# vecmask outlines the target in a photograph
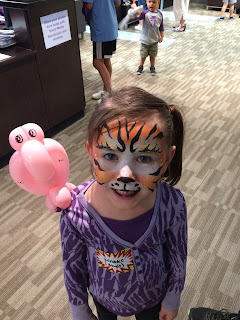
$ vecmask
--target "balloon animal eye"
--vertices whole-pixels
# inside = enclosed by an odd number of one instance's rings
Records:
[[[36,131],[34,129],[30,129],[32,130],[29,130],[29,133],[30,137],[36,137],[37,135]]]
[[[23,137],[20,135],[18,135],[15,137],[15,141],[18,143],[22,143],[23,141]]]

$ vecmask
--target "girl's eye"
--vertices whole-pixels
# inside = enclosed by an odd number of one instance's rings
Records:
[[[108,153],[104,155],[104,158],[108,160],[117,160],[117,156],[114,154],[112,153]]]
[[[148,163],[152,161],[152,158],[149,156],[148,156],[142,155],[144,156],[139,156],[138,159],[139,162],[144,163]]]

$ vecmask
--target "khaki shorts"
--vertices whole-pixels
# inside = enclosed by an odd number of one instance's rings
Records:
[[[140,57],[142,58],[146,58],[147,56],[156,57],[158,52],[158,42],[148,45],[141,43],[140,52]]]

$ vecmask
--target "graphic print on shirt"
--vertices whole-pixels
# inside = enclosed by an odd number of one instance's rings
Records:
[[[156,18],[158,18],[154,15],[152,15],[150,19],[151,28],[152,26],[154,28],[156,25]]]
[[[94,163],[96,178],[99,184],[108,183],[110,188],[126,191],[139,191],[143,186],[147,187],[150,191],[154,191],[161,176],[161,171],[165,158],[163,142],[164,135],[161,129],[155,124],[149,126],[142,122],[129,122],[126,120],[114,120],[109,123],[104,125],[96,146],[94,146]],[[132,174],[129,175],[121,170],[123,167],[127,168],[131,167]],[[147,162],[150,158],[152,161]],[[118,159],[116,163],[115,158]]]
[[[116,253],[107,253],[103,251],[96,249],[95,250],[97,257],[99,267],[101,267],[111,272],[118,273],[125,273],[130,271],[134,269],[134,266],[130,248],[126,248]]]

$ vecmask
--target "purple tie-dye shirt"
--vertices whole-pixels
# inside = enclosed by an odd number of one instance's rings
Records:
[[[169,310],[176,310],[179,306],[180,296],[184,286],[186,268],[187,246],[187,215],[184,197],[178,189],[174,188],[163,182],[158,183],[156,200],[153,214],[149,226],[141,237],[134,244],[119,237],[107,226],[99,215],[88,203],[84,196],[85,191],[95,180],[91,180],[72,190],[72,202],[69,208],[63,211],[61,219],[61,229],[64,275],[65,283],[71,307],[72,317],[76,320],[89,320],[92,314],[88,304],[88,291],[100,303],[113,313],[126,317],[140,312],[145,309],[149,308],[161,301],[163,306]]]

